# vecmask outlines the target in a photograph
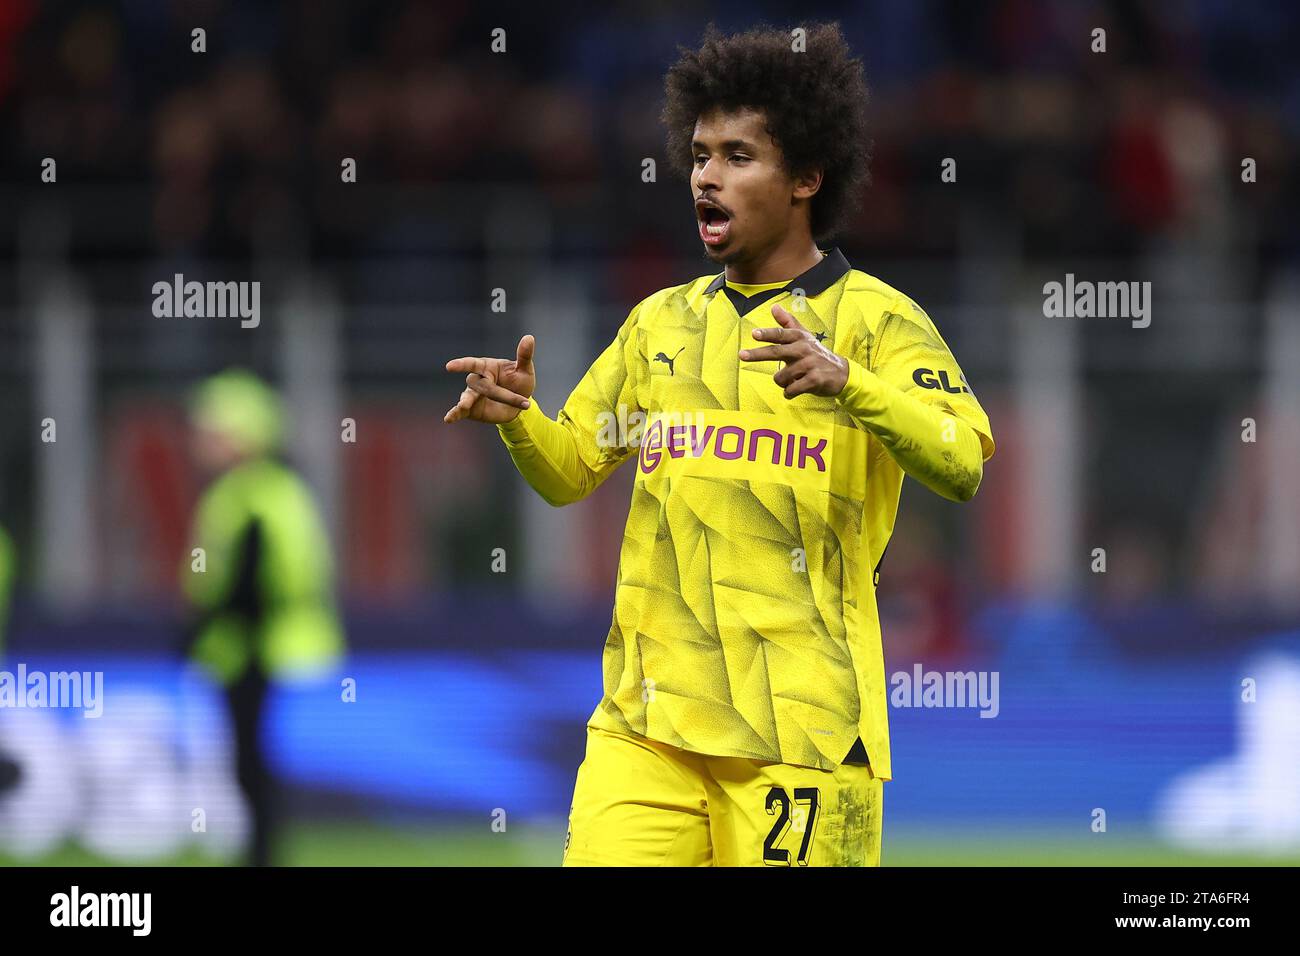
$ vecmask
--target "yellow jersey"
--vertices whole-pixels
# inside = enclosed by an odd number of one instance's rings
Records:
[[[720,274],[659,291],[639,302],[552,420],[535,403],[498,429],[519,471],[545,499],[556,506],[582,499],[626,461],[635,461],[636,474],[620,556],[612,619],[603,654],[604,694],[588,725],[615,732],[636,734],[694,752],[832,769],[854,754],[866,757],[876,777],[891,779],[886,683],[874,575],[894,527],[904,470],[956,501],[973,495],[994,446],[989,421],[933,322],[914,302],[878,279],[852,268],[834,248],[812,269],[777,287],[731,287]],[[770,305],[782,304],[815,338],[850,364],[848,382],[839,396],[802,394],[788,400],[773,379],[778,362],[741,362],[739,350],[760,346],[752,330],[777,326]]]

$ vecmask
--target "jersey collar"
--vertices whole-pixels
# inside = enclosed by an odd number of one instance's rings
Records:
[[[723,289],[738,313],[741,317],[767,300],[795,289],[801,289],[806,297],[818,296],[851,270],[851,266],[838,247],[833,247],[820,262],[793,279],[783,287],[759,292],[747,297],[725,283],[725,272],[717,276],[704,291],[707,295]]]

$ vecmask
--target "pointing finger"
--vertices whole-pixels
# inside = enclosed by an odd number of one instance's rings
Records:
[[[448,372],[471,372],[484,373],[488,364],[488,359],[481,357],[460,357],[448,361],[445,367]]]
[[[800,329],[773,328],[754,329],[753,337],[764,341],[780,343],[794,343],[807,335],[806,330]]]

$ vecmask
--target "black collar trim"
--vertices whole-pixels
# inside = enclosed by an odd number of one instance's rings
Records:
[[[834,247],[815,265],[780,288],[761,291],[748,297],[726,284],[725,272],[716,276],[705,290],[705,294],[712,294],[722,288],[740,316],[744,315],[769,299],[798,288],[808,297],[819,295],[850,271],[851,266],[838,247]]]

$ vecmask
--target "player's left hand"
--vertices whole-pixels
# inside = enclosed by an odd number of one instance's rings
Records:
[[[752,336],[760,341],[775,343],[767,347],[740,350],[739,358],[746,362],[778,360],[786,363],[773,377],[776,384],[784,389],[784,396],[788,399],[804,393],[825,396],[837,396],[843,389],[848,379],[848,362],[826,348],[787,310],[779,305],[773,305],[771,311],[780,327],[755,329]]]

